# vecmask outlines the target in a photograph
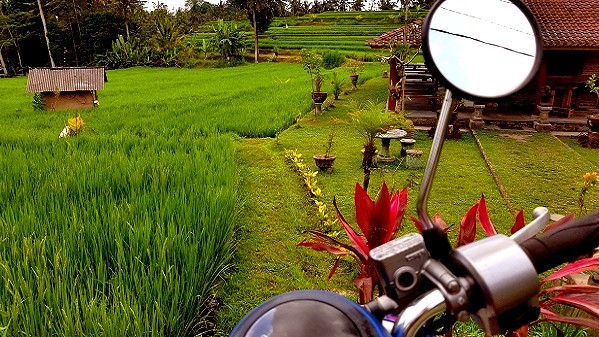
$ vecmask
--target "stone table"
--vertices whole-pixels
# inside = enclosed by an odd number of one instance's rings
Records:
[[[378,161],[387,162],[392,162],[396,160],[396,157],[391,154],[390,149],[390,143],[392,139],[400,139],[406,136],[407,132],[401,129],[393,129],[384,133],[380,133],[375,136],[381,139],[382,147],[381,151],[377,157]]]

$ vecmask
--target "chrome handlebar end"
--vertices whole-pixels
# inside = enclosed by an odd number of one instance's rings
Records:
[[[414,337],[422,325],[435,316],[444,312],[447,308],[444,296],[440,290],[435,289],[419,297],[403,310],[396,321],[392,331],[392,336],[397,337]]]

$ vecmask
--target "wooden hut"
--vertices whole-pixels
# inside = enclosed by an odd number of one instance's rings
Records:
[[[104,89],[104,82],[107,81],[104,68],[96,67],[56,67],[52,68],[30,68],[27,83],[27,92],[41,93],[42,99],[42,104],[46,110],[82,109],[91,108],[98,105],[97,91]]]
[[[413,75],[408,70],[402,60],[396,55],[392,55],[385,59],[389,64],[389,82],[390,94],[387,101],[387,110],[396,110],[397,99],[402,95],[397,95],[397,91],[401,91],[402,79],[406,75],[406,89],[413,88],[415,92],[406,92],[411,97],[423,97],[427,99],[434,98],[435,103],[437,94],[430,91],[436,91],[436,82],[432,78],[424,66],[418,67],[415,73],[416,78],[409,78]],[[374,39],[368,41],[364,44],[374,49],[382,49],[394,47],[405,44],[414,49],[419,49],[421,44],[421,34],[422,20],[417,21],[388,32]],[[423,72],[429,75],[427,78],[431,80],[429,84],[421,76]],[[422,92],[420,84],[424,84],[424,96]]]

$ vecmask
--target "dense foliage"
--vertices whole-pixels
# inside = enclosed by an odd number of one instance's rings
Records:
[[[149,64],[160,66],[194,66],[197,60],[205,58],[207,52],[202,53],[201,45],[190,39],[191,33],[211,33],[210,27],[216,20],[236,21],[241,29],[251,32],[256,21],[256,31],[260,34],[272,26],[281,27],[281,20],[293,16],[305,16],[291,19],[300,24],[311,24],[311,20],[322,21],[328,15],[336,15],[340,25],[347,21],[373,24],[370,13],[360,11],[366,9],[371,10],[379,8],[383,4],[377,2],[375,7],[364,8],[364,1],[326,0],[310,3],[297,0],[266,0],[250,2],[243,0],[223,1],[216,5],[203,0],[187,0],[185,8],[174,12],[161,2],[152,3],[152,8],[148,8],[150,1],[134,0],[87,0],[83,1],[61,0],[0,0],[0,74],[22,74],[28,67],[51,66],[50,55],[55,66],[79,66],[96,65],[100,59],[112,67],[125,67],[128,62],[114,62],[113,44],[122,35],[125,43],[134,38],[143,46],[149,48]],[[364,40],[378,35],[402,21],[396,10],[382,13],[384,22],[388,23],[390,27],[379,27],[374,31],[358,33],[363,36],[350,43],[353,50],[365,50]],[[265,43],[260,43],[262,48],[282,47],[288,49],[314,48],[318,46],[319,40],[309,46],[302,40],[303,45],[274,41],[272,37],[283,31],[266,33]],[[339,49],[341,45],[348,45],[348,40],[336,42],[327,49]],[[401,5],[391,1],[392,10]],[[414,6],[424,1],[412,1],[409,6]],[[379,25],[382,19],[378,16],[374,23]],[[44,26],[48,33],[44,34]]]
[[[238,26],[231,22],[224,22],[223,20],[219,20],[213,27],[214,33],[210,39],[210,46],[221,55],[221,57],[229,62],[241,58],[242,53],[246,47],[245,32],[241,31]]]

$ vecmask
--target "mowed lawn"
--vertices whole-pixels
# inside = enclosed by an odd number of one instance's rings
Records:
[[[300,65],[264,64],[225,69],[133,69],[109,71],[105,90],[99,92],[100,108],[80,112],[85,124],[83,133],[75,138],[58,139],[58,135],[73,111],[59,112],[33,111],[32,95],[25,92],[26,78],[0,79],[0,278],[3,286],[0,292],[0,325],[7,336],[182,336],[201,332],[204,303],[230,261],[233,251],[233,229],[236,223],[237,173],[234,158],[234,137],[228,131],[245,136],[269,136],[293,122],[299,114],[309,109],[308,80]]]

